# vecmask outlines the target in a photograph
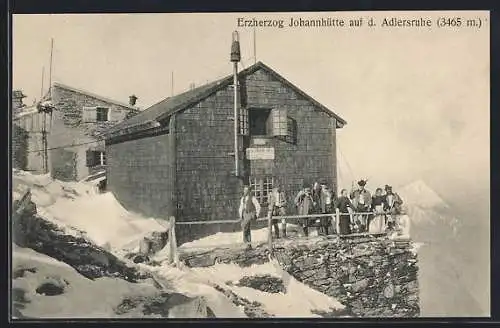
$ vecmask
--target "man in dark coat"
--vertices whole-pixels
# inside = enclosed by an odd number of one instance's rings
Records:
[[[251,222],[256,220],[256,218],[260,215],[261,207],[256,197],[252,195],[250,186],[244,186],[243,195],[240,201],[239,212],[242,227],[243,235],[243,241],[245,244],[247,249],[251,249]]]
[[[358,212],[367,212],[371,211],[372,199],[371,193],[365,188],[367,180],[359,180],[358,183],[358,188],[356,194],[356,199],[353,200],[353,204],[357,205],[356,210]],[[368,214],[364,214],[360,216],[362,223],[361,232],[366,230],[368,226],[368,223],[371,217],[372,216]]]
[[[329,214],[333,213],[334,207],[333,202],[334,204],[334,197],[333,192],[328,186],[326,181],[321,181],[320,186],[319,208],[321,214]],[[320,221],[321,222],[320,233],[324,235],[329,235],[329,230],[332,221],[330,217],[322,217]]]
[[[296,205],[299,215],[308,215],[314,213],[314,201],[312,195],[311,188],[305,184],[304,187],[296,196],[294,200],[294,204]],[[304,235],[307,237],[308,236],[309,218],[300,219]]]

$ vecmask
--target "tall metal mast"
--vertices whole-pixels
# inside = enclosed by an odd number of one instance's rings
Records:
[[[239,156],[238,137],[239,131],[238,120],[239,116],[238,105],[238,80],[237,76],[238,72],[238,63],[241,59],[239,39],[238,31],[234,31],[232,37],[232,43],[231,48],[230,61],[233,62],[233,80],[234,102],[234,147],[235,169],[235,176],[240,176],[239,163]]]

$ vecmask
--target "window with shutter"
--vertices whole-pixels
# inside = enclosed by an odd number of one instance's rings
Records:
[[[288,123],[287,110],[282,108],[278,109],[276,108],[271,111],[272,125],[272,135],[275,137],[286,137],[288,132]]]
[[[92,123],[96,122],[97,118],[97,108],[95,107],[85,107],[84,105],[82,112],[82,119],[84,123]]]
[[[101,107],[97,107],[96,110],[96,120],[100,122],[110,121],[109,120],[109,108]]]

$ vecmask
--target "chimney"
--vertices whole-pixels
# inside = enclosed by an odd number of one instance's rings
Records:
[[[130,95],[132,96],[129,96],[129,103],[131,106],[135,106],[136,102],[138,98],[138,97],[134,95]]]
[[[191,90],[195,89],[195,84],[194,83],[190,83],[189,89]]]

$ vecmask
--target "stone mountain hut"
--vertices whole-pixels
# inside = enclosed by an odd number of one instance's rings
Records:
[[[347,123],[342,118],[313,99],[265,64],[259,62],[236,74],[238,82],[236,102],[237,127],[234,122],[235,106],[233,75],[163,100],[133,117],[118,124],[108,131],[105,142],[107,158],[107,186],[126,209],[150,216],[167,219],[171,214],[179,221],[236,220],[243,184],[248,183],[254,187],[254,193],[265,210],[271,189],[279,182],[287,194],[290,213],[294,213],[293,199],[304,183],[311,183],[317,179],[323,179],[333,186],[337,186],[336,161],[336,129],[342,128]],[[219,231],[239,230],[240,226],[236,224],[205,225],[182,225],[177,228],[178,241],[181,242]],[[238,174],[236,176],[235,143],[238,149]],[[237,143],[234,136],[237,130]]]

